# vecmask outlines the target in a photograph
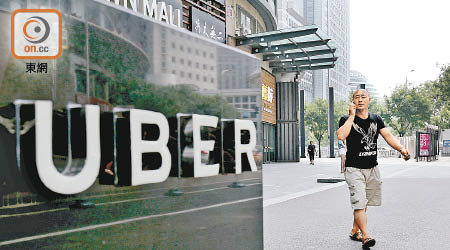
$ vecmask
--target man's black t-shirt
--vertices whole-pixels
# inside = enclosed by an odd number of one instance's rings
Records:
[[[308,150],[308,154],[310,154],[310,155],[315,153],[315,145],[310,144],[310,146],[309,144],[307,148]]]
[[[377,141],[380,129],[385,127],[383,120],[379,115],[369,113],[368,119],[362,119],[357,116],[356,115],[349,135],[346,139],[347,149],[345,167],[351,167],[365,169],[371,168],[377,165]],[[340,118],[339,127],[340,127],[345,123],[349,116],[347,115]]]

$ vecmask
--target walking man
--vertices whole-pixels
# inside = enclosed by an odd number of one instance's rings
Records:
[[[310,161],[310,165],[314,165],[314,158],[315,150],[315,146],[311,140],[310,143],[307,148],[308,153],[309,155]]]
[[[338,140],[346,141],[347,149],[344,175],[350,191],[350,199],[354,217],[353,226],[349,237],[354,240],[362,241],[363,248],[373,247],[377,241],[370,237],[367,227],[367,206],[381,206],[381,183],[380,174],[377,161],[377,143],[378,135],[381,134],[389,145],[401,153],[406,161],[409,159],[409,153],[390,132],[385,126],[381,117],[375,114],[369,113],[368,108],[370,100],[368,92],[364,89],[358,89],[353,94],[353,102],[349,107],[349,115],[342,117],[339,122],[339,128],[337,131],[337,136]]]

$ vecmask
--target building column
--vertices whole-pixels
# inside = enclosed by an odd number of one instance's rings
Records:
[[[304,119],[305,111],[305,103],[304,90],[300,90],[300,146],[301,144],[300,150],[301,158],[306,158],[305,151],[305,123]]]
[[[277,82],[277,115],[276,134],[277,156],[277,161],[299,161],[299,140],[298,117],[299,105],[298,84],[295,82]],[[281,78],[277,78],[277,80]]]
[[[328,111],[328,125],[329,143],[329,152],[330,158],[335,158],[334,151],[334,135],[335,131],[334,127],[334,91],[333,87],[329,87],[329,95],[328,102],[329,100]]]

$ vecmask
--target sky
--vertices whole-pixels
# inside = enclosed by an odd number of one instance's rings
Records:
[[[369,82],[375,85],[381,96],[390,94],[397,84],[405,83],[406,79],[415,86],[427,80],[434,80],[438,78],[440,71],[438,64],[450,64],[450,0],[350,0],[350,70],[356,70],[365,75]]]

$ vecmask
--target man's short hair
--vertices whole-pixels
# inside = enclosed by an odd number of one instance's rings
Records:
[[[352,96],[353,99],[355,95],[355,94],[360,91],[361,91],[365,92],[368,97],[370,98],[369,92],[365,89],[358,89],[356,90],[355,90]]]

